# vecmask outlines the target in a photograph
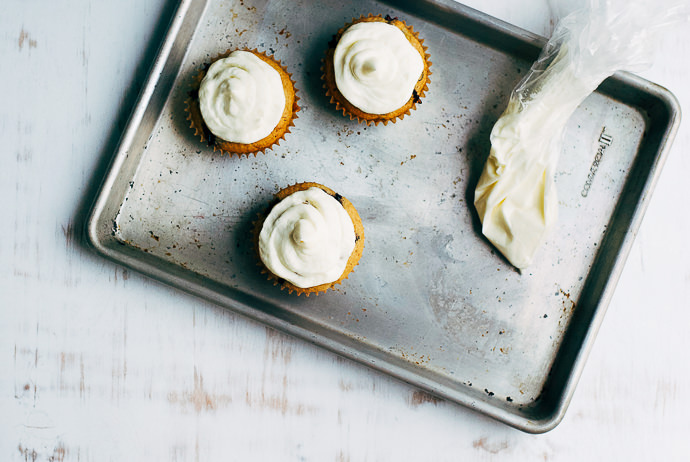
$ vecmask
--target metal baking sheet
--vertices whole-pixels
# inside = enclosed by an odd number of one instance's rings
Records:
[[[399,378],[439,396],[464,405],[531,433],[551,430],[563,416],[626,257],[679,120],[677,101],[667,90],[630,74],[621,73],[609,79],[577,109],[568,125],[556,180],[560,199],[559,222],[529,270],[519,275],[482,236],[472,202],[473,190],[489,150],[489,131],[506,105],[509,92],[529,68],[545,40],[449,0],[359,1],[355,2],[295,0],[182,1],[124,134],[87,225],[88,242],[101,254],[162,281]],[[351,199],[365,223],[365,252],[355,271],[343,285],[320,296],[297,297],[279,289],[259,273],[249,236],[253,219],[282,187],[301,181],[318,181]],[[246,47],[274,53],[294,75],[302,109],[292,132],[279,147],[255,158],[219,157],[196,139],[185,118],[184,102],[194,70],[225,49]],[[353,17],[370,13],[398,16],[414,26],[429,48],[433,73],[428,94],[412,115],[394,124],[366,127],[339,115],[323,93],[320,68],[325,49],[334,32]]]

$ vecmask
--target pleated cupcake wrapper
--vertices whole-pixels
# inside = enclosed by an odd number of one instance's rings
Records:
[[[405,115],[410,115],[412,110],[416,110],[417,105],[425,95],[428,90],[428,85],[430,81],[431,67],[430,55],[425,52],[429,49],[424,44],[424,40],[419,37],[419,33],[414,31],[413,27],[402,20],[395,18],[384,18],[380,15],[370,14],[366,16],[362,15],[359,19],[353,18],[351,22],[339,29],[330,43],[326,53],[326,57],[322,59],[321,78],[324,82],[323,86],[331,104],[335,104],[337,111],[342,112],[343,116],[347,117],[360,123],[364,122],[368,125],[382,123],[386,125],[390,122],[394,123],[403,119]],[[412,104],[405,110],[388,118],[378,114],[369,114],[360,110],[350,103],[347,100],[337,88],[333,68],[332,56],[340,38],[349,27],[360,22],[381,22],[390,23],[397,22],[402,24],[407,30],[419,43],[423,49],[426,72],[423,84],[419,89],[415,86],[416,97],[411,96]],[[398,111],[394,111],[388,114],[393,114]],[[403,107],[410,103],[408,102]]]
[[[358,213],[352,204],[345,198],[337,194],[329,188],[317,183],[308,182],[291,185],[276,193],[274,202],[264,214],[258,214],[257,219],[253,224],[252,238],[257,259],[257,265],[261,268],[260,272],[266,275],[268,280],[273,282],[273,286],[280,285],[280,290],[287,290],[289,294],[295,293],[299,296],[303,294],[308,297],[312,294],[319,295],[340,284],[353,273],[354,267],[358,265],[364,249],[364,230]],[[311,187],[318,187],[335,198],[340,198],[350,204],[350,208],[344,206],[353,222],[357,239],[355,246],[349,258],[346,268],[340,278],[335,281],[308,288],[301,288],[272,273],[263,263],[260,257],[259,244],[259,237],[265,219],[276,204],[293,193],[310,188]]]
[[[220,54],[197,72],[191,85],[190,96],[185,102],[186,119],[190,122],[190,128],[194,129],[194,135],[199,137],[202,142],[206,142],[216,152],[221,154],[236,155],[240,157],[252,154],[256,156],[259,152],[264,153],[266,149],[271,149],[285,139],[285,134],[290,133],[290,127],[294,127],[294,120],[298,118],[297,114],[300,110],[295,82],[292,78],[292,74],[288,72],[286,67],[282,65],[280,61],[256,49],[245,49],[239,50],[251,52],[258,56],[262,56],[280,68],[281,82],[285,82],[284,78],[286,75],[294,94],[291,116],[286,128],[280,136],[271,141],[266,141],[272,134],[265,138],[254,143],[245,144],[229,142],[221,139],[212,134],[205,124],[200,111],[198,95],[199,87],[209,68],[212,63],[228,56],[233,52],[238,50],[232,49]]]

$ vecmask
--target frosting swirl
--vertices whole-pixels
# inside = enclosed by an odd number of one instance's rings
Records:
[[[335,49],[333,58],[335,79],[338,89],[349,102],[359,109],[370,114],[384,114],[392,112],[406,104],[412,95],[414,88],[424,69],[424,61],[418,50],[410,43],[405,35],[398,27],[382,22],[362,22],[350,26],[342,35]]]
[[[299,288],[308,288],[337,281],[346,268],[348,260],[355,247],[355,232],[353,223],[348,213],[336,199],[318,187],[311,187],[305,190],[295,192],[275,205],[264,222],[259,237],[259,251],[262,262],[275,275],[288,281]]]
[[[199,94],[200,110],[206,125],[214,135],[226,141],[247,144],[251,144],[268,136],[280,122],[286,102],[280,74],[270,65],[251,52],[245,51],[234,51],[228,57],[217,60],[209,68],[200,85]]]

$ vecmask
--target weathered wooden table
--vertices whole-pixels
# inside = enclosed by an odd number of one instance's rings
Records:
[[[683,121],[632,252],[566,417],[556,429],[544,435],[525,434],[390,378],[150,280],[100,258],[83,247],[80,228],[177,2],[167,0],[104,2],[85,0],[62,2],[6,0],[0,18],[3,96],[0,106],[0,197],[5,214],[0,224],[0,459],[10,461],[198,460],[303,460],[307,461],[418,460],[686,460],[690,451],[687,417],[690,406],[690,310],[689,181],[690,121]],[[641,75],[674,91],[684,109],[690,106],[690,27],[686,25],[666,35],[652,68]],[[466,4],[543,35],[550,29],[547,1],[472,0]]]

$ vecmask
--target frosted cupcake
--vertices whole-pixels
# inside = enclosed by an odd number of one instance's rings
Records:
[[[329,45],[324,62],[323,71],[324,88],[332,103],[346,115],[353,119],[370,124],[394,122],[414,110],[428,89],[431,62],[421,39],[411,26],[396,18],[371,16],[361,17],[339,30]]]
[[[276,194],[277,201],[263,220],[258,222],[255,231],[255,240],[261,262],[270,278],[292,293],[305,294],[324,292],[346,279],[358,263],[364,249],[364,234],[361,220],[354,206],[343,196],[320,184],[308,182],[287,187]]]
[[[286,69],[276,60],[255,50],[229,50],[217,57],[208,67],[201,70],[195,77],[187,104],[188,119],[197,136],[222,153],[242,155],[256,154],[279,143],[289,131],[299,110],[294,83]]]

